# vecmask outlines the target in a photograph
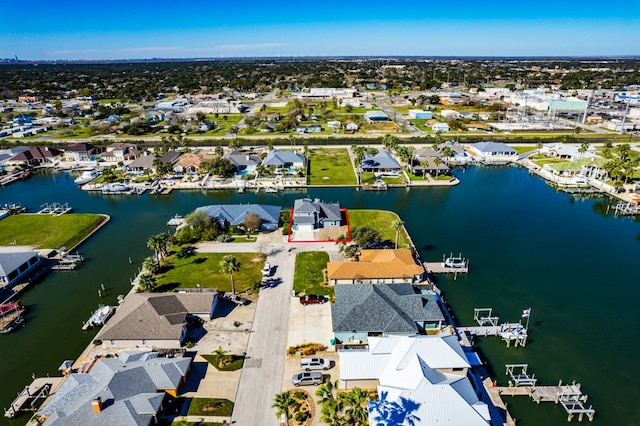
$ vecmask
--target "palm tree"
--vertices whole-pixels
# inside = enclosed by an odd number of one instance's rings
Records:
[[[368,391],[364,391],[356,387],[349,392],[343,392],[337,398],[342,401],[346,407],[345,416],[349,424],[356,425],[363,425],[367,424],[368,414],[367,406],[370,399],[370,395]]]
[[[232,291],[232,295],[236,293],[235,288],[234,278],[233,273],[240,270],[240,263],[234,255],[225,255],[220,263],[220,270],[224,273],[226,273],[230,275]]]
[[[585,141],[584,143],[583,141],[578,149],[579,154],[580,152],[580,157],[581,159],[584,154],[584,153],[588,151],[589,145],[589,143]]]
[[[157,273],[159,269],[159,264],[156,258],[152,256],[148,256],[150,257],[145,258],[142,265],[144,269],[145,270],[150,273],[153,274]]]
[[[395,229],[396,234],[395,235],[395,249],[399,248],[398,247],[399,234],[400,230],[404,224],[404,223],[405,222],[400,219],[396,219],[391,222],[391,226]]]
[[[455,156],[455,152],[450,147],[446,147],[443,149],[442,156],[445,157],[447,164],[449,159]]]
[[[327,380],[317,388],[316,392],[316,396],[319,396],[318,403],[323,404],[331,400],[335,400],[335,394],[338,387],[338,381],[332,382],[331,380]]]
[[[138,287],[139,291],[146,292],[153,291],[156,287],[157,283],[155,278],[153,275],[144,273],[146,274],[142,274],[139,278],[139,282]]]
[[[213,355],[214,355],[214,359],[218,367],[222,367],[223,365],[223,360],[226,354],[227,354],[225,350],[223,350],[220,345],[214,352]]]
[[[435,165],[436,169],[436,179],[438,178],[439,174],[439,167],[437,167],[445,162],[439,157],[437,157],[433,159],[433,164]]]
[[[385,150],[389,151],[394,150],[397,148],[398,144],[398,138],[395,136],[390,134],[386,134],[383,138],[382,140],[382,144]]]
[[[288,425],[288,421],[292,416],[291,409],[296,410],[299,408],[300,404],[294,397],[291,391],[286,391],[275,395],[274,400],[272,407],[277,409],[276,414],[279,418],[283,414],[285,415]]]
[[[343,419],[343,415],[342,411],[344,407],[341,401],[336,399],[332,399],[320,404],[322,405],[321,412],[320,420],[321,422],[331,426],[340,426],[344,424]]]

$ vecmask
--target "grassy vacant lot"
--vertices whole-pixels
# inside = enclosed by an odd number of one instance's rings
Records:
[[[226,399],[212,398],[193,398],[189,407],[188,414],[190,416],[222,416],[226,417],[231,415],[234,403]]]
[[[234,255],[240,264],[240,270],[234,274],[235,287],[238,293],[252,288],[261,281],[262,276],[261,272],[265,259],[265,255],[260,253],[198,253],[188,256],[179,256],[182,247],[175,247],[164,261],[162,270],[157,276],[158,291],[165,291],[177,288],[195,288],[197,283],[203,288],[215,288],[223,292],[231,292],[230,276],[220,271],[220,262],[224,256],[230,254]]]
[[[523,145],[513,144],[509,146],[516,150],[518,154],[522,154],[528,152],[539,149],[536,147],[538,146],[527,145]]]
[[[375,184],[377,180],[374,173],[370,172],[364,172],[360,174],[361,184]],[[402,175],[397,177],[385,176],[381,178],[385,183],[390,184],[400,184],[404,183],[404,176]]]
[[[356,185],[357,183],[355,174],[347,149],[342,148],[338,149],[319,148],[310,150],[309,155],[309,185]]]
[[[66,214],[58,217],[45,214],[19,214],[10,216],[0,220],[0,245],[10,245],[14,240],[17,245],[31,245],[40,248],[47,248],[56,249],[63,247],[72,248],[93,231],[103,222],[107,220],[105,216],[93,214]]]
[[[398,215],[395,213],[390,211],[376,210],[349,210],[349,220],[351,228],[358,226],[368,225],[378,230],[381,234],[383,240],[388,240],[395,243],[395,238],[396,232],[392,225],[392,221],[399,219]],[[405,230],[401,229],[399,237],[399,247],[409,247],[409,240]]]
[[[324,271],[330,258],[326,252],[316,251],[314,252],[304,252],[296,254],[296,259],[293,288],[296,294],[302,293],[309,294],[329,295],[333,294],[333,288],[324,285],[325,282]]]

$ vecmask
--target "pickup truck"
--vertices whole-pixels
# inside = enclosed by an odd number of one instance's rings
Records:
[[[304,296],[300,296],[299,298],[300,302],[302,305],[315,304],[321,304],[325,302],[325,297],[321,295],[308,295]]]

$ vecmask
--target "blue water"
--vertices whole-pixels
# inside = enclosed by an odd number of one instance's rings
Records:
[[[640,425],[640,410],[636,397],[640,375],[634,364],[640,350],[640,343],[635,332],[640,292],[637,265],[640,254],[640,222],[611,215],[609,199],[585,199],[554,191],[538,178],[515,168],[468,168],[466,173],[456,172],[463,183],[456,187],[398,189],[375,193],[346,188],[315,189],[280,193],[176,191],[166,196],[114,196],[104,197],[79,190],[69,174],[38,175],[0,189],[0,203],[19,202],[33,210],[45,202],[68,202],[76,212],[108,213],[113,220],[78,250],[89,259],[77,272],[54,272],[24,295],[23,302],[29,307],[25,327],[12,335],[0,336],[0,407],[5,408],[34,372],[38,375],[55,374],[63,360],[76,357],[92,339],[95,332],[84,332],[79,328],[99,303],[115,303],[117,295],[129,291],[129,281],[145,257],[151,254],[145,243],[150,235],[167,230],[166,222],[177,213],[184,215],[200,205],[216,203],[261,203],[291,206],[296,198],[305,196],[339,202],[349,209],[377,208],[395,210],[404,221],[424,260],[440,260],[443,253],[460,252],[470,260],[470,274],[456,278],[439,276],[438,284],[459,325],[473,324],[473,307],[492,307],[502,321],[518,321],[523,308],[531,308],[530,339],[526,348],[508,348],[496,338],[480,339],[478,346],[500,384],[505,384],[504,363],[528,363],[542,384],[557,384],[558,380],[580,382],[597,412],[595,425]],[[537,406],[525,397],[508,398],[510,410],[520,425],[566,425],[566,415],[560,406],[548,403]],[[96,293],[102,283],[107,290],[100,299]],[[24,416],[10,424],[25,424]]]

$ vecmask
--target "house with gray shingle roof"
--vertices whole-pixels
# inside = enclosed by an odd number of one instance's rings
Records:
[[[256,204],[233,204],[231,205],[210,205],[197,208],[196,211],[203,211],[216,220],[226,229],[229,225],[244,226],[245,216],[249,213],[254,213],[259,215],[263,219],[259,230],[273,230],[278,229],[281,207],[277,206]]]
[[[316,199],[312,200],[307,198],[295,200],[294,204],[293,219],[292,219],[295,229],[302,230],[306,229],[311,230],[318,228],[331,227],[338,227],[342,225],[342,215],[339,203],[326,203]]]
[[[305,166],[306,160],[304,156],[293,151],[275,150],[270,150],[262,162],[265,167],[271,167],[284,168],[288,167],[301,168]]]
[[[199,317],[206,320],[211,319],[218,302],[218,292],[179,293],[132,293],[126,297],[123,304],[118,307],[114,315],[101,330],[96,337],[107,349],[118,348],[166,348],[171,349],[181,347],[185,340],[187,329],[187,323],[191,317]]]
[[[260,158],[256,155],[249,154],[238,151],[230,151],[224,156],[235,168],[237,172],[245,170],[249,173],[255,173],[255,169],[261,162]]]
[[[26,281],[29,274],[41,264],[41,259],[36,251],[7,251],[5,252],[0,252],[0,289],[5,287],[9,288],[18,283]]]
[[[50,400],[41,410],[40,414],[45,426],[54,426],[61,425],[68,426],[145,425],[156,424],[158,415],[162,414],[162,405],[164,400],[177,398],[177,390],[183,382],[190,368],[191,358],[160,358],[156,352],[123,352],[116,358],[99,358],[88,372],[74,373],[70,374]]]
[[[416,294],[411,284],[350,284],[334,286],[335,302],[331,307],[334,336],[337,344],[347,345],[352,344],[366,343],[369,336],[414,335],[424,333],[426,329],[431,328],[435,329],[441,327],[444,321],[444,317],[433,295],[429,294]]]
[[[390,153],[384,150],[382,150],[373,156],[366,154],[360,165],[360,169],[365,172],[399,172],[403,169],[400,165]]]

